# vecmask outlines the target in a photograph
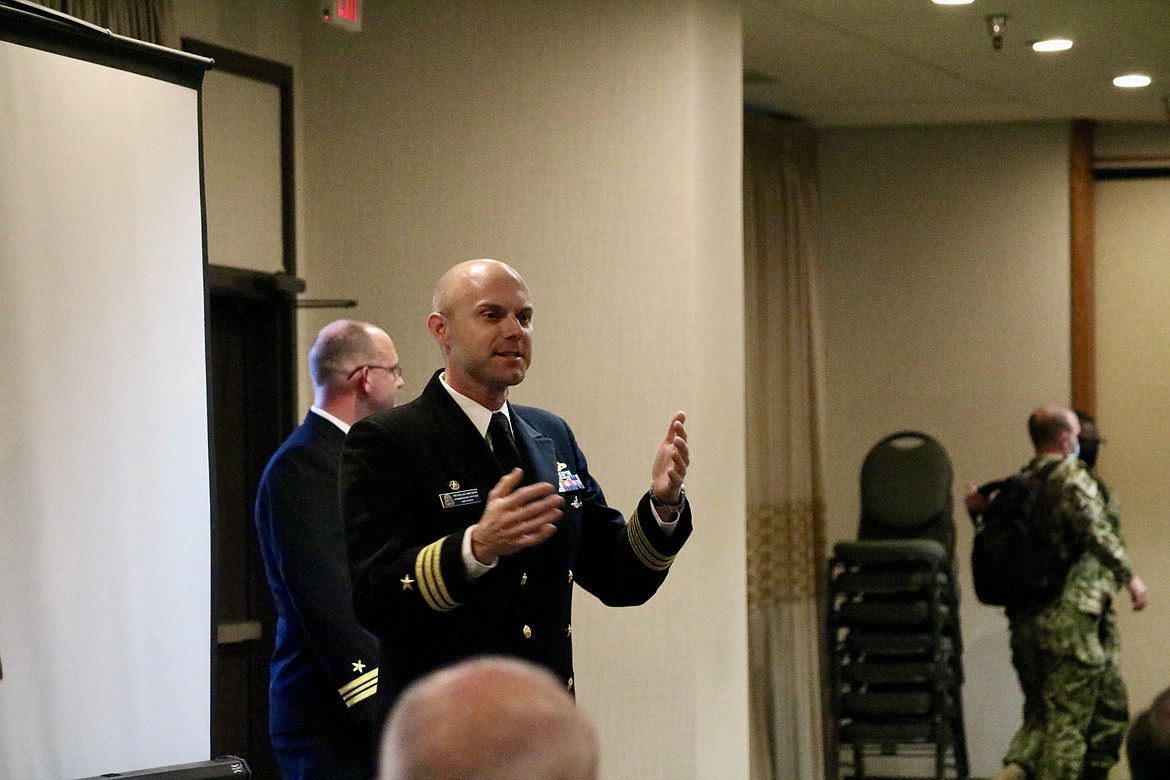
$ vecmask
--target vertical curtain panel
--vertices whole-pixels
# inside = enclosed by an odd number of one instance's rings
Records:
[[[824,778],[821,669],[822,612],[819,608],[818,582],[824,554],[821,447],[822,435],[821,351],[817,293],[817,194],[815,168],[815,137],[811,129],[769,117],[748,114],[744,123],[744,190],[747,431],[748,586],[752,780],[815,779]]]
[[[179,42],[175,29],[170,0],[38,0],[41,5],[102,27],[116,34],[155,44],[178,48]]]

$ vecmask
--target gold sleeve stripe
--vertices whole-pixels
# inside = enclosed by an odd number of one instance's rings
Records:
[[[441,570],[441,548],[444,540],[440,539],[422,549],[416,558],[415,571],[421,594],[425,602],[434,610],[440,612],[450,611],[461,605],[449,595]]]
[[[376,694],[377,690],[377,684],[375,683],[367,688],[357,692],[351,697],[345,701],[347,708],[351,707],[360,702]]]
[[[378,679],[378,670],[376,668],[354,680],[339,690],[347,708],[352,706],[374,695],[377,691]]]
[[[632,550],[640,562],[648,568],[655,571],[663,571],[669,568],[673,562],[675,556],[669,556],[659,553],[651,544],[639,522],[636,511],[627,526],[627,534]]]
[[[372,681],[376,684],[378,675],[378,668],[376,667],[354,679],[345,685],[338,689],[339,694],[344,696],[355,688],[363,686]]]

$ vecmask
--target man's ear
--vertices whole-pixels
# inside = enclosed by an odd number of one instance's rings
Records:
[[[364,392],[368,392],[369,386],[369,369],[365,368],[361,368],[354,373],[349,377],[348,381],[352,386],[355,391]]]
[[[446,346],[448,341],[448,327],[444,315],[437,312],[433,312],[428,316],[427,323],[428,329],[434,339],[442,346]]]

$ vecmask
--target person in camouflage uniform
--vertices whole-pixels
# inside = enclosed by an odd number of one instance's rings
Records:
[[[1033,412],[1027,424],[1037,454],[1022,471],[1032,474],[1059,460],[1045,482],[1046,507],[1050,514],[1051,542],[1066,560],[1073,561],[1061,594],[1051,602],[1008,610],[1012,657],[1024,696],[1023,721],[1004,758],[1004,767],[994,780],[1103,780],[1117,759],[1128,718],[1127,698],[1118,667],[1118,634],[1110,600],[1121,583],[1128,587],[1135,611],[1145,607],[1146,587],[1134,573],[1123,545],[1116,506],[1108,492],[1079,459],[1081,426],[1074,412],[1063,407],[1045,406]],[[966,499],[969,511],[976,516],[986,508],[987,499],[972,489]]]
[[[1129,581],[1119,580],[1112,570],[1100,564],[1094,556],[1087,552],[1082,555],[1087,571],[1079,572],[1096,590],[1090,603],[1096,603],[1099,594],[1101,606],[1099,634],[1105,662],[1101,675],[1095,710],[1089,725],[1083,777],[1087,780],[1105,780],[1110,769],[1119,759],[1122,741],[1128,727],[1128,694],[1120,672],[1120,639],[1116,615],[1112,607],[1112,595],[1124,584],[1129,589],[1135,610],[1143,609],[1148,598],[1145,587],[1140,578],[1132,575]],[[1101,439],[1095,418],[1079,409],[1074,411],[1080,425],[1078,440],[1080,447],[1079,457],[1097,484],[1111,530],[1120,545],[1124,545],[1120,525],[1119,505],[1115,495],[1095,471]],[[1141,595],[1134,595],[1134,588],[1139,589]]]

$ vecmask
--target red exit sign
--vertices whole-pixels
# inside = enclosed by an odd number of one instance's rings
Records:
[[[351,32],[361,32],[361,0],[329,0],[322,10],[323,21],[344,30]]]
[[[359,0],[337,0],[336,5],[336,11],[338,18],[347,20],[355,24],[360,22],[360,5]]]

